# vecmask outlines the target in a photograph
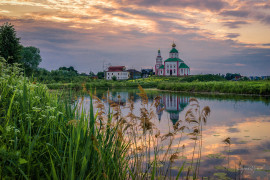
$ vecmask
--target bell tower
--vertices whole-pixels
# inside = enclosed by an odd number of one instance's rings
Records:
[[[159,75],[158,72],[159,67],[162,65],[162,59],[160,49],[158,50],[158,54],[156,58],[155,72],[155,75]]]

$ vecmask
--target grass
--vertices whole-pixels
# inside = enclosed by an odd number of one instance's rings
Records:
[[[144,88],[156,88],[160,90],[165,90],[187,92],[199,92],[216,93],[239,94],[264,95],[270,95],[270,80],[250,81],[228,81],[222,77],[215,75],[193,75],[195,76],[179,77],[162,77],[152,76],[147,78],[132,80],[115,81],[101,80],[92,80],[94,81],[84,83],[88,90],[96,88],[108,89],[127,88],[137,88],[139,84]],[[54,83],[50,84],[46,84],[49,89],[65,89],[69,88],[77,90],[82,90],[81,83]]]
[[[128,144],[121,139],[117,134],[118,127],[108,125],[105,129],[101,129],[95,126],[96,121],[92,105],[90,109],[90,115],[82,111],[76,111],[77,108],[68,103],[69,99],[59,97],[55,94],[49,93],[48,89],[45,85],[36,83],[31,83],[28,79],[23,77],[21,71],[16,65],[12,66],[7,64],[1,58],[0,71],[1,75],[0,84],[1,97],[0,110],[1,115],[0,128],[0,179],[34,179],[38,178],[45,179],[106,179],[109,177],[113,179],[124,179],[128,178],[128,160],[126,156]]]
[[[237,82],[231,81],[223,81],[219,82],[215,81],[205,82],[196,82],[174,83],[160,83],[157,87],[158,89],[163,90],[179,91],[190,92],[195,92],[222,93],[226,93],[245,94],[249,94],[266,95],[270,95],[270,81],[265,80],[263,81],[241,81]]]

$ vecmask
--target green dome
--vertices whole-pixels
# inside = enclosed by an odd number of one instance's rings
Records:
[[[185,63],[181,63],[179,67],[180,68],[189,68]]]
[[[164,65],[162,65],[158,68],[160,69],[164,69]]]
[[[178,50],[174,48],[171,48],[173,49],[169,52],[172,53],[178,53]]]
[[[165,62],[175,62],[179,61],[180,62],[184,62],[184,61],[178,58],[167,58],[169,59],[165,60]]]

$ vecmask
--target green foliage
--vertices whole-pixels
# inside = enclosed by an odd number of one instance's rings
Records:
[[[89,74],[90,77],[94,77],[95,76],[94,72],[90,71]]]
[[[115,77],[114,75],[112,78],[113,81],[116,81],[117,79],[116,75]]]
[[[205,75],[197,75],[187,76],[182,79],[181,82],[191,82],[196,81],[200,82],[215,81],[223,81],[227,80],[223,77],[219,75],[216,75],[209,74]]]
[[[59,71],[68,71],[69,72],[77,75],[78,73],[77,69],[76,71],[73,66],[69,66],[71,67],[61,67],[60,66]]]
[[[230,80],[231,80],[237,77],[241,77],[242,76],[238,73],[233,73],[235,74],[229,73],[227,73],[225,77],[225,79]]]
[[[12,64],[16,62],[18,63],[20,59],[22,45],[21,47],[20,42],[20,38],[17,38],[16,32],[14,28],[14,26],[9,23],[4,23],[0,28],[0,56],[1,56],[8,61],[8,63]]]
[[[96,120],[93,113],[93,108],[90,109],[90,116],[81,111],[76,111],[76,106],[69,104],[70,99],[61,97],[61,94],[51,94],[46,86],[35,82],[31,83],[28,79],[23,76],[22,71],[16,64],[12,65],[7,64],[4,59],[0,59],[0,102],[0,179],[94,179],[128,179],[126,152],[128,146],[117,135],[117,127],[108,125],[105,131],[93,125]]]
[[[42,60],[40,54],[40,50],[38,48],[31,46],[27,47],[23,47],[22,50],[20,63],[22,64],[25,69],[25,71],[28,76],[32,74],[32,71],[37,69],[38,66]]]
[[[188,82],[180,83],[160,83],[157,87],[158,89],[165,90],[179,91],[192,92],[207,92],[212,93],[216,92],[221,93],[226,93],[247,94],[270,95],[270,81],[265,80],[266,81],[225,81],[217,82],[219,81],[201,82],[197,82],[197,81],[186,83]]]
[[[99,72],[97,73],[98,79],[104,79],[104,72]]]

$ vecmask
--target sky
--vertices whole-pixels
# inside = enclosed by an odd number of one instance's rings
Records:
[[[191,74],[210,74],[240,73],[244,75],[270,75],[270,0],[0,0],[0,24],[8,22],[14,25],[23,46],[34,46],[40,48],[42,59],[40,67],[50,70],[57,69],[62,66],[72,66],[80,72],[88,73],[92,71],[96,73],[109,65],[123,65],[129,68],[141,69],[154,67],[158,49],[160,49],[164,60],[168,58],[172,43],[175,42],[176,48],[180,52],[179,56],[191,68]]]

